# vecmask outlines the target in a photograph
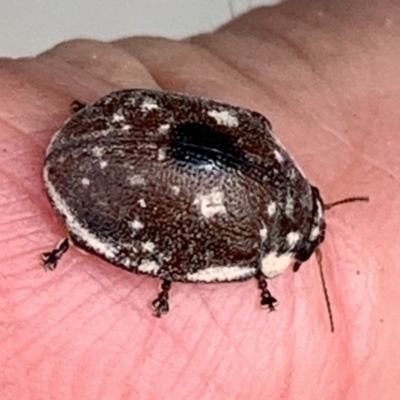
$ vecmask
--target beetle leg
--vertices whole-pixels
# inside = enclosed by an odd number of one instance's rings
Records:
[[[45,269],[51,271],[55,269],[59,260],[60,260],[63,255],[68,249],[70,244],[69,241],[69,237],[62,239],[52,251],[43,253],[42,256],[43,265]]]
[[[75,100],[71,103],[70,107],[71,111],[73,114],[77,112],[86,107],[86,103],[81,102],[77,100]]]
[[[157,317],[160,317],[165,314],[168,313],[169,309],[169,291],[171,287],[171,280],[167,279],[163,279],[162,281],[161,288],[161,292],[159,293],[157,298],[152,302],[152,306],[154,311],[154,315]]]
[[[261,292],[261,299],[260,303],[262,308],[268,308],[270,312],[271,311],[274,311],[277,304],[277,299],[273,297],[268,289],[267,280],[267,279],[260,271],[256,276],[256,278],[258,282],[258,286]]]

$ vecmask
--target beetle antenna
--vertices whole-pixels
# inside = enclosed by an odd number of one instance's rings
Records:
[[[337,201],[330,203],[324,205],[324,209],[327,210],[328,210],[338,205],[354,202],[369,202],[369,197],[365,196],[361,196],[357,197],[353,197],[347,198]]]
[[[322,260],[322,253],[321,251],[318,247],[315,251],[315,253],[316,257],[319,268],[320,276],[322,284],[323,291],[329,317],[330,325],[332,334],[334,331],[334,324],[332,310],[330,301],[327,288],[325,279],[323,271]]]

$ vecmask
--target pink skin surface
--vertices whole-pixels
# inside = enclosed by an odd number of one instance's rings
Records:
[[[33,59],[0,60],[0,399],[270,399],[400,399],[400,349],[399,231],[400,187],[399,135],[400,123],[400,8],[397,0],[308,1],[296,0],[278,7],[255,10],[212,33],[180,41],[139,37],[108,43],[84,40],[65,43]],[[158,292],[158,279],[130,274],[73,247],[63,258],[56,271],[45,273],[40,264],[40,254],[51,249],[66,232],[46,198],[42,177],[44,153],[53,133],[68,116],[71,100],[91,101],[113,90],[133,87],[158,88],[201,95],[257,110],[269,117],[279,138],[298,161],[312,183],[319,187],[326,202],[354,195],[370,195],[371,203],[353,203],[327,212],[328,234],[321,248],[336,330],[331,335],[315,256],[295,274],[290,270],[270,282],[271,291],[279,300],[278,312],[269,313],[260,309],[256,281],[220,285],[172,284],[170,313],[162,319],[152,318],[149,305]]]

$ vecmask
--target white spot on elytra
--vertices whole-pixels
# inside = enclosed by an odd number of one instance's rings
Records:
[[[142,261],[138,266],[138,270],[141,272],[151,274],[155,274],[159,271],[160,267],[155,261]]]
[[[158,161],[164,161],[166,158],[166,152],[164,148],[160,148],[158,151],[158,153],[157,157]]]
[[[314,240],[319,236],[320,232],[320,227],[318,226],[314,226],[311,231],[309,238],[309,240],[313,241]]]
[[[216,267],[211,267],[192,273],[187,274],[186,277],[187,280],[193,282],[222,282],[240,280],[248,278],[254,276],[256,272],[256,268],[252,267],[240,266],[214,266]]]
[[[130,268],[132,265],[132,260],[129,258],[124,258],[122,262],[122,263],[126,268]]]
[[[274,150],[274,155],[276,159],[279,163],[282,163],[284,161],[284,157],[282,155],[278,150]]]
[[[140,175],[131,175],[126,178],[131,186],[141,185],[145,184],[145,179]]]
[[[154,251],[155,247],[156,247],[154,243],[150,241],[147,241],[142,243],[142,249],[145,251],[152,253]]]
[[[112,122],[116,122],[115,123],[124,121],[125,119],[125,117],[119,112],[115,113],[114,113],[112,117]]]
[[[160,125],[157,131],[160,134],[164,134],[168,132],[170,128],[170,124],[164,124]]]
[[[289,253],[283,254],[278,256],[276,252],[271,252],[273,253],[268,254],[262,258],[261,263],[261,270],[264,275],[268,278],[273,278],[283,272],[293,261],[293,255]]]
[[[292,197],[288,196],[286,200],[285,212],[287,216],[291,216],[293,214],[294,206],[294,201]]]
[[[130,227],[134,230],[136,231],[141,229],[144,228],[144,224],[138,220],[134,220],[134,221],[129,222]]]
[[[104,99],[104,104],[106,105],[110,104],[113,100],[113,96],[109,96],[111,95],[107,96]],[[97,56],[93,56],[93,57],[93,59],[95,59],[94,57],[96,57]]]
[[[103,255],[107,258],[112,259],[118,254],[119,250],[118,246],[110,243],[103,239],[99,239],[92,233],[82,226],[65,202],[57,192],[48,177],[48,168],[44,168],[44,180],[50,197],[53,201],[55,207],[59,212],[59,213],[65,217],[66,224],[70,232],[80,239],[91,249],[97,253]]]
[[[102,159],[99,163],[101,169],[103,169],[107,167],[108,163],[107,161],[103,160]]]
[[[263,242],[267,239],[268,234],[268,230],[267,227],[266,227],[264,222],[262,220],[262,227],[259,232],[262,243]]]
[[[317,211],[318,219],[321,220],[323,219],[323,209],[322,205],[320,201],[317,201]]]
[[[212,110],[207,113],[210,117],[214,118],[218,124],[223,125],[234,128],[238,126],[239,122],[236,116],[234,115],[230,112],[226,110],[222,111],[216,110]]]
[[[130,130],[132,127],[130,124],[126,124],[122,126],[121,129],[121,130],[126,131]]]
[[[287,234],[286,239],[287,242],[290,249],[294,248],[295,244],[296,245],[300,238],[300,233],[298,232],[291,232]]]
[[[147,111],[159,109],[159,107],[154,100],[150,99],[148,99],[142,103],[140,107],[142,111]]]
[[[172,185],[171,188],[172,192],[176,195],[178,195],[179,194],[181,189],[180,188],[180,187],[176,185]]]
[[[92,152],[93,156],[97,157],[101,157],[104,153],[105,149],[102,147],[98,146],[94,146],[92,149]]]
[[[202,164],[196,167],[200,170],[203,170],[209,172],[213,171],[215,168],[215,164],[211,162],[203,164]]]
[[[277,207],[276,202],[271,202],[268,204],[267,211],[268,215],[271,217],[275,214],[276,210]]]
[[[222,214],[227,212],[225,205],[223,203],[224,196],[224,192],[217,188],[213,188],[210,193],[206,194],[198,194],[195,199],[193,205],[199,205],[201,214],[206,218],[210,218],[217,214]]]
[[[84,179],[83,177],[81,181],[82,185],[87,186],[91,185],[90,184],[90,180],[89,179],[85,177]]]
[[[140,199],[138,202],[139,204],[142,208],[146,208],[147,205],[144,199]]]
[[[289,178],[291,181],[295,181],[297,177],[296,169],[295,168],[291,168],[289,172]]]

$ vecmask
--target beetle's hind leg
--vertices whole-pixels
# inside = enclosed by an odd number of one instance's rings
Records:
[[[53,270],[57,267],[57,263],[69,248],[70,244],[68,236],[67,238],[62,239],[52,251],[43,253],[42,256],[43,265],[46,271],[47,270],[51,271]]]
[[[161,290],[156,299],[152,302],[152,306],[154,311],[154,315],[157,317],[161,317],[163,315],[168,313],[169,309],[169,291],[171,287],[171,280],[167,279],[163,279],[162,282],[161,286]]]

